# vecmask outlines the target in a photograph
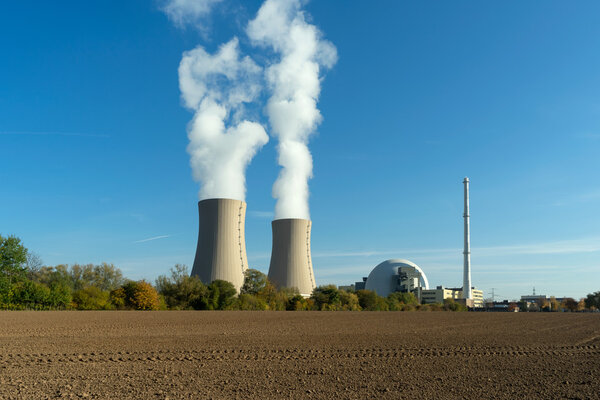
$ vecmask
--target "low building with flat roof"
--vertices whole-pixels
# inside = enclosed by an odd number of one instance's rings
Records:
[[[443,303],[445,299],[451,299],[458,302],[464,302],[462,291],[462,288],[446,288],[443,286],[437,286],[436,289],[422,290],[421,293],[421,303],[424,304]],[[472,305],[466,302],[467,306],[478,308],[484,307],[483,296],[483,291],[477,289],[472,286],[471,294],[472,292]]]

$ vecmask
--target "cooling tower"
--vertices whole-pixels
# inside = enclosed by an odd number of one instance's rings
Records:
[[[315,287],[315,282],[312,265],[310,247],[311,221],[304,219],[278,219],[272,221],[273,243],[271,259],[268,275],[269,280],[277,287],[297,288],[302,296],[309,296]]]
[[[239,292],[244,280],[244,272],[248,267],[245,243],[245,221],[246,203],[240,200],[226,199],[207,199],[198,202],[199,218],[199,230],[197,248],[192,271],[192,275],[196,275],[206,284],[218,279],[231,282]]]

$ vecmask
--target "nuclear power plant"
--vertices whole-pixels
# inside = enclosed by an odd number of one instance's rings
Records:
[[[198,201],[199,219],[199,228],[197,248],[192,273],[207,284],[217,279],[231,282],[239,292],[244,282],[244,273],[248,268],[245,241],[245,223],[246,203],[240,200],[217,198]],[[471,286],[470,242],[469,179],[464,177],[464,243],[463,284],[462,288],[446,288],[439,286],[434,289],[429,289],[429,282],[423,270],[414,263],[403,259],[387,260],[375,267],[369,276],[354,285],[356,290],[363,289],[372,290],[384,297],[396,291],[414,293],[418,300],[424,303],[442,301],[447,298],[460,300],[471,308],[483,305],[483,293]],[[288,218],[272,220],[272,250],[268,278],[277,288],[296,288],[302,296],[310,296],[316,286],[311,256],[311,221],[307,219]]]
[[[203,283],[208,284],[215,280],[223,280],[231,282],[239,292],[244,280],[244,273],[248,266],[245,241],[245,223],[246,203],[239,200],[217,198],[198,201],[199,221],[199,229],[196,253],[192,271],[192,275],[198,276]]]
[[[465,177],[463,181],[464,187],[464,210],[463,214],[464,222],[463,276],[463,286],[456,288],[447,288],[441,285],[429,290],[429,282],[423,270],[413,262],[401,259],[393,259],[382,262],[373,269],[368,276],[348,287],[355,290],[365,289],[374,291],[380,296],[384,297],[394,292],[413,293],[419,302],[423,304],[434,303],[442,303],[448,298],[464,304],[471,309],[484,307],[483,292],[473,287],[471,282],[470,243],[469,182],[469,178]]]
[[[316,286],[314,276],[311,257],[310,243],[311,233],[311,221],[306,219],[277,219],[272,222],[272,229],[273,237],[271,259],[268,275],[268,279],[277,287],[297,288],[300,293],[304,296],[309,296]]]

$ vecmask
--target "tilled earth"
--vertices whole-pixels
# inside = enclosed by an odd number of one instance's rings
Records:
[[[268,399],[398,399],[402,398],[439,399],[589,399],[600,398],[600,314],[520,313],[380,312],[196,312],[192,311],[142,312],[0,312],[0,399],[82,398],[129,399]]]

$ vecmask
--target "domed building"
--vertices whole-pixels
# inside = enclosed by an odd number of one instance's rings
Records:
[[[419,299],[421,290],[429,289],[429,284],[426,276],[422,269],[411,261],[400,259],[391,259],[383,262],[376,266],[370,273],[367,278],[363,278],[363,282],[356,282],[355,286],[357,290],[362,289],[375,291],[380,296],[385,297],[394,292],[410,292],[415,294]]]

